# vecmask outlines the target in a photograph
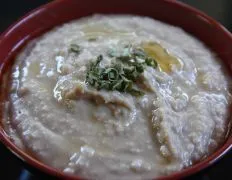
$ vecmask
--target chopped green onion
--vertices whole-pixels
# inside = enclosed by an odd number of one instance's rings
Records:
[[[125,47],[125,48],[121,54],[116,51],[115,49],[111,49],[108,53],[109,57],[115,58],[116,62],[111,65],[112,66],[106,67],[100,67],[99,64],[103,59],[103,56],[101,55],[98,56],[95,62],[91,62],[87,72],[86,79],[86,83],[98,89],[104,89],[110,91],[116,91],[129,93],[134,96],[141,96],[145,93],[133,87],[137,87],[135,84],[139,77],[144,71],[146,66],[150,66],[156,68],[158,63],[152,58],[146,55],[143,49],[137,48],[133,48],[129,45]]]
[[[71,44],[70,47],[70,51],[75,53],[79,54],[81,50],[80,46],[76,44]]]

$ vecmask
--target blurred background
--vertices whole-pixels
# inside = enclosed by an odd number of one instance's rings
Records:
[[[195,7],[203,11],[218,21],[222,24],[232,32],[232,0],[179,0],[185,3]],[[20,17],[31,10],[45,3],[49,2],[49,0],[9,0],[5,1],[2,1],[0,7],[0,33],[4,31],[8,26],[14,22]],[[20,161],[17,159],[12,157],[9,151],[5,149],[3,145],[0,142],[0,179],[5,180],[5,179],[14,180],[32,180],[43,179],[37,175],[34,175],[30,173],[22,167]],[[221,179],[226,180],[232,179],[231,170],[232,154],[232,150],[218,162],[213,166],[198,174],[187,179],[194,180],[214,180]]]
[[[203,11],[207,14],[209,15],[220,22],[230,30],[232,31],[232,0],[178,0],[180,1],[195,7]],[[13,22],[17,20],[20,17],[29,11],[37,7],[50,1],[52,0],[9,0],[5,1],[2,0],[0,7],[0,32],[1,32],[8,26]],[[145,3],[146,0],[144,0]]]

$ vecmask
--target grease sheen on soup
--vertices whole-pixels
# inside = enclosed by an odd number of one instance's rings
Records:
[[[179,171],[206,157],[216,149],[225,139],[228,111],[228,107],[231,101],[229,89],[229,79],[215,55],[199,41],[179,28],[145,17],[126,15],[112,15],[106,16],[96,15],[65,24],[52,30],[30,43],[18,56],[15,63],[12,76],[11,92],[9,102],[12,115],[8,123],[8,131],[16,144],[42,162],[66,173],[77,175],[92,179],[149,179]],[[93,65],[100,56],[101,58],[97,66]],[[91,69],[91,63],[95,68]],[[94,71],[91,75],[90,70]]]

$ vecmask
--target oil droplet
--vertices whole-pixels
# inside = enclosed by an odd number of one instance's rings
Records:
[[[113,27],[108,26],[105,24],[90,24],[92,25],[85,26],[80,29],[84,32],[86,38],[88,39],[93,38],[97,38],[101,36],[108,37],[126,36],[135,36],[135,33],[133,32],[129,32],[113,28]]]
[[[28,69],[28,74],[25,76],[33,76],[34,77],[40,74],[41,69],[40,64],[38,61],[34,61],[30,63],[28,63],[26,68]]]
[[[170,73],[172,71],[172,67],[174,66],[178,69],[180,69],[182,68],[182,64],[181,60],[169,54],[167,50],[163,48],[160,44],[153,42],[149,42],[147,43],[143,43],[142,46],[145,52],[150,56],[156,60],[161,70],[165,72]]]

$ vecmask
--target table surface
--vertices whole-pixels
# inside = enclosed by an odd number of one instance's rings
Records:
[[[1,2],[0,9],[0,32],[6,29],[6,28],[20,17],[29,11],[49,1],[50,0],[9,0]],[[195,7],[203,11],[217,20],[221,23],[231,31],[232,31],[232,0],[182,0],[182,1]],[[41,179],[37,176],[33,175],[26,170],[21,165],[20,161],[16,158],[0,143],[0,179],[21,180],[34,179],[32,180]],[[232,151],[231,151],[215,164],[211,167],[196,175],[186,179],[195,180],[211,180],[222,179],[226,180],[228,179],[232,179],[231,170],[232,155]]]

